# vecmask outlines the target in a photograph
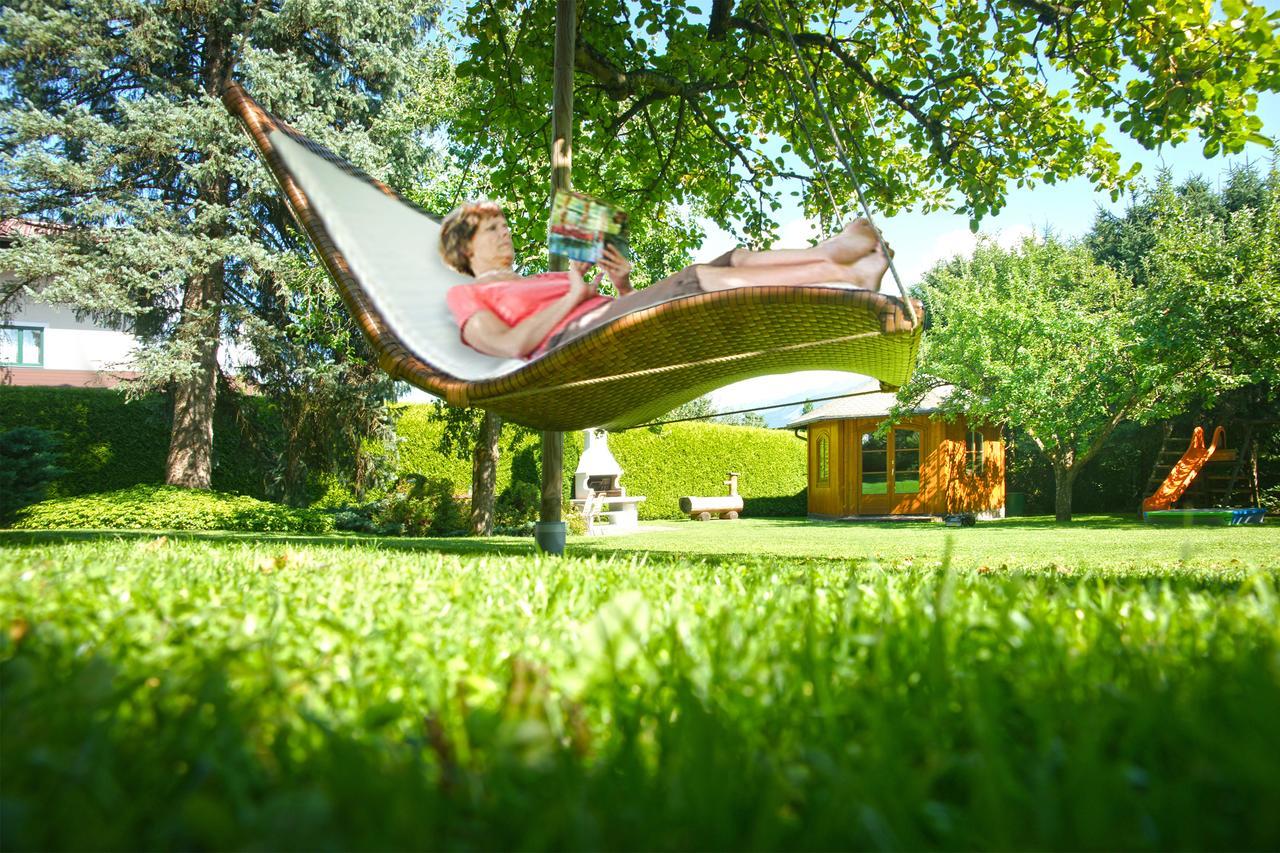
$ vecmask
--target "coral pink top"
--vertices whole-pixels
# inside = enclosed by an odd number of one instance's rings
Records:
[[[482,310],[488,310],[508,326],[512,327],[554,303],[569,291],[568,272],[548,272],[522,280],[508,280],[457,285],[449,289],[446,295],[447,304],[461,330],[472,316]],[[530,354],[531,358],[539,354],[549,339],[579,317],[608,303],[611,297],[598,295],[584,300],[553,328]]]

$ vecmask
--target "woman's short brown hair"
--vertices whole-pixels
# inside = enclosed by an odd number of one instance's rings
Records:
[[[500,204],[490,200],[471,200],[463,203],[450,212],[442,222],[440,236],[440,252],[445,262],[451,267],[467,275],[474,275],[471,265],[470,251],[472,238],[482,223],[490,217],[504,214]]]

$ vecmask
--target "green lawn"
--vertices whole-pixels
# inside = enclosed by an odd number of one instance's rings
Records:
[[[670,523],[639,536],[573,541],[571,559],[537,558],[523,540],[370,540],[361,538],[0,533],[0,847],[33,848],[852,848],[1274,848],[1279,844],[1280,616],[1280,527],[1154,529],[1113,517],[1062,525],[1020,519],[965,528],[769,521]]]

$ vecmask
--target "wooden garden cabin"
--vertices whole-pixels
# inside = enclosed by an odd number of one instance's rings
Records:
[[[1005,465],[1004,444],[1000,428],[971,424],[962,415],[949,423],[935,414],[950,389],[942,388],[930,393],[910,417],[895,425],[883,439],[875,434],[894,402],[894,394],[880,393],[832,401],[789,422],[788,427],[807,430],[808,456],[808,516],[815,518],[845,518],[896,515],[940,515],[971,512],[983,517],[1003,517],[1005,506]]]

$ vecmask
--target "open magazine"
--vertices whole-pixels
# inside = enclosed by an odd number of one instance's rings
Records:
[[[614,245],[623,257],[630,259],[628,214],[605,202],[581,193],[557,190],[554,197],[548,231],[549,250],[551,254],[587,262],[597,262],[603,255],[606,245]]]

